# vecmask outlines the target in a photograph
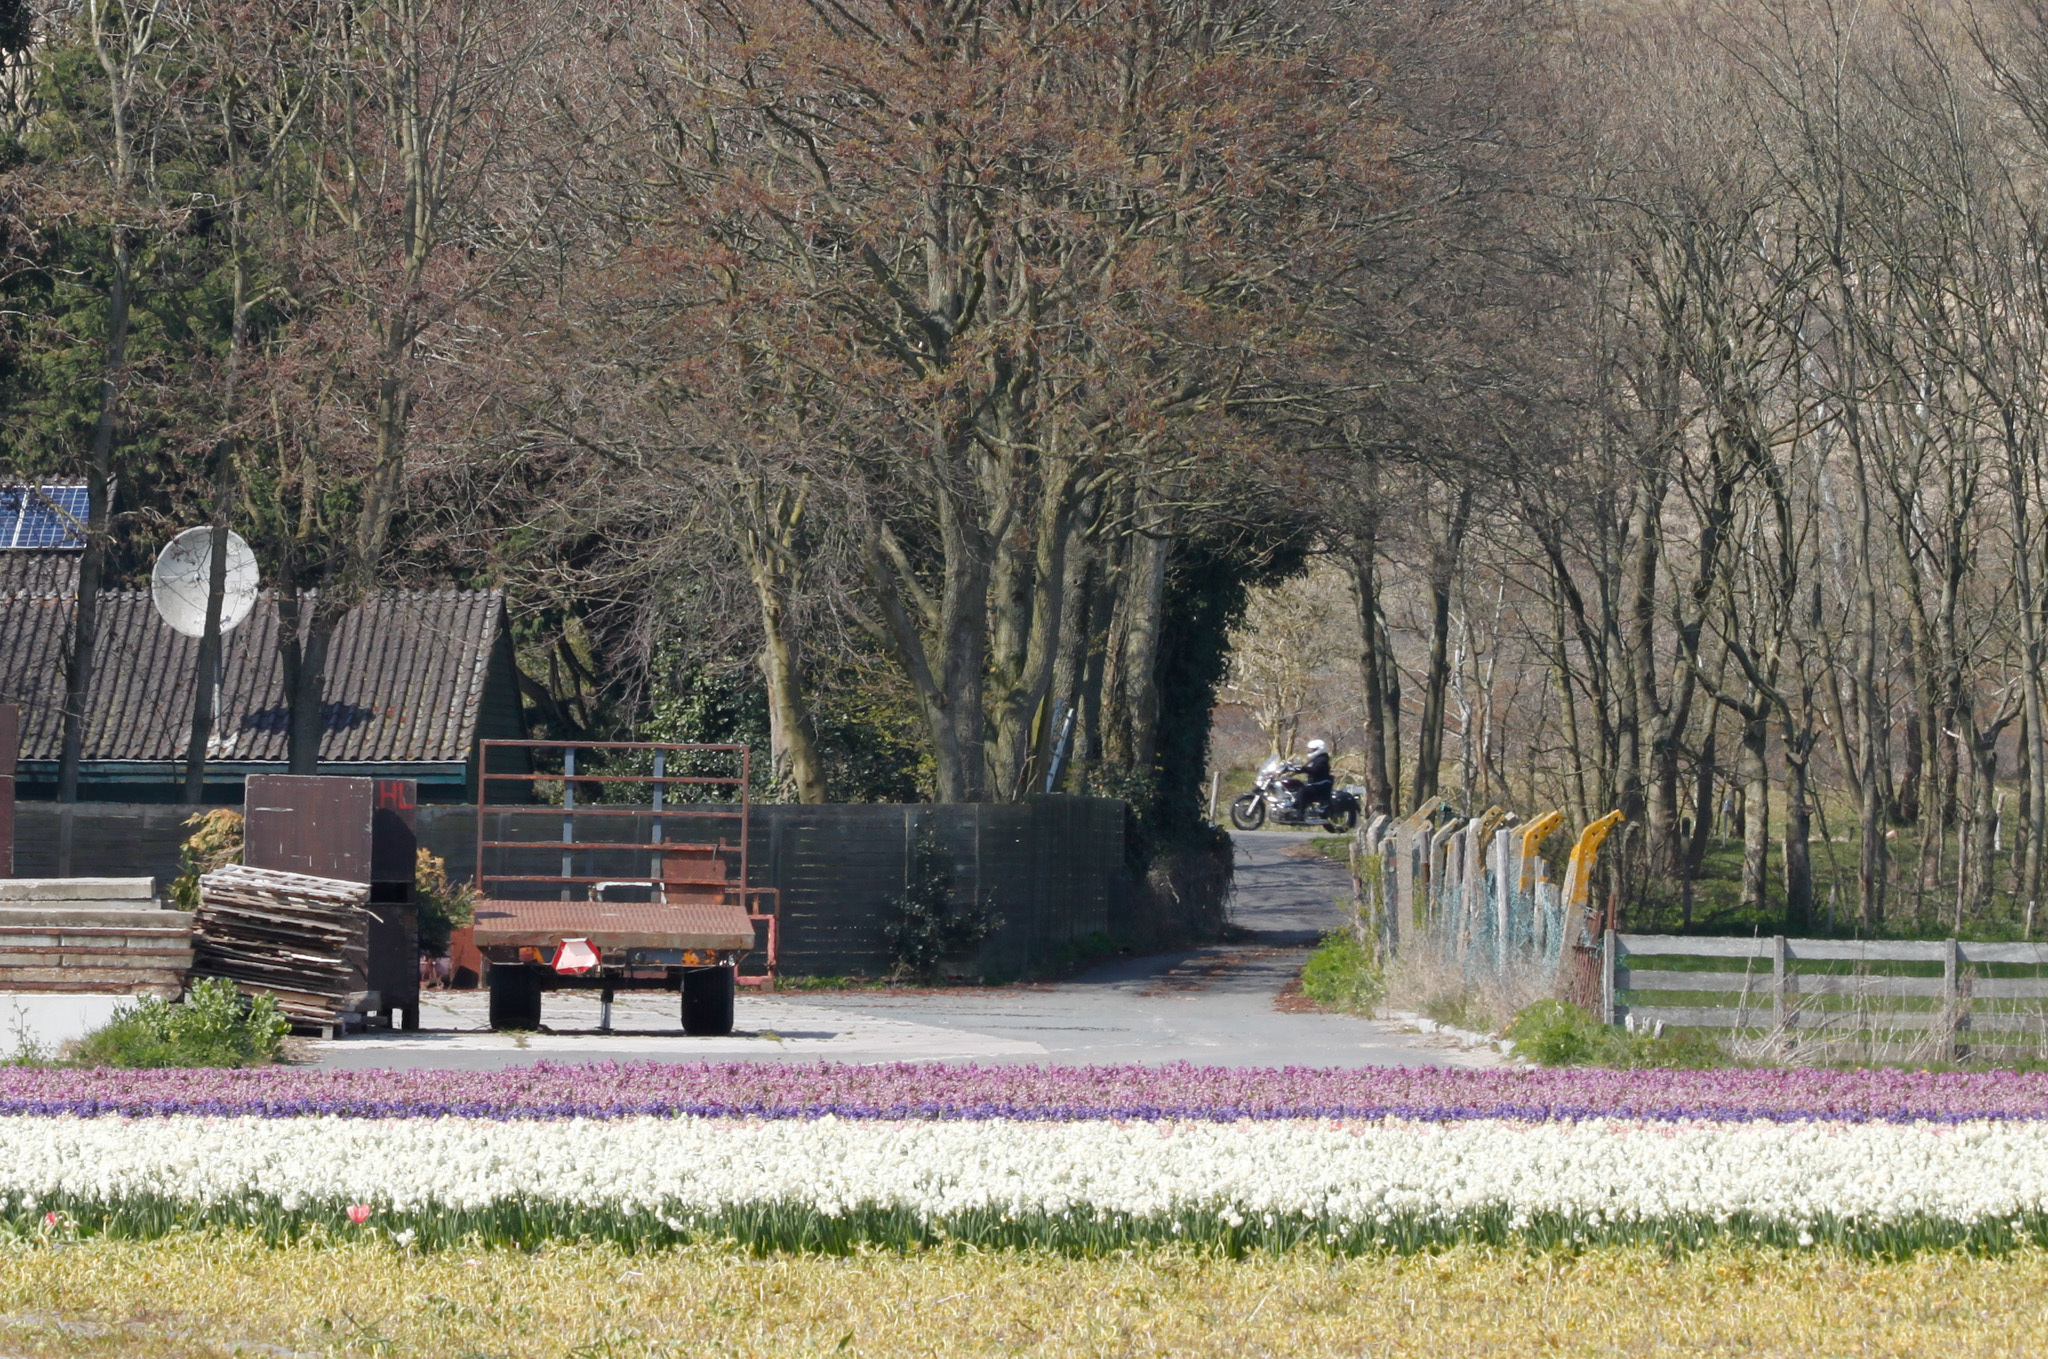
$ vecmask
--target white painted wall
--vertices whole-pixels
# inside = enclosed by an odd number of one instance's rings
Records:
[[[45,1055],[55,1055],[62,1044],[72,1041],[105,1024],[117,1008],[133,1000],[125,995],[30,993],[0,993],[0,1057],[13,1057],[26,1048],[41,1049]]]

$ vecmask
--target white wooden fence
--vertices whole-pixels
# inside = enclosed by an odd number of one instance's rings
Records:
[[[1762,937],[1749,939],[1624,934],[1608,930],[1602,948],[1601,1011],[1608,1023],[1761,1032],[1783,1049],[1818,1043],[1856,1047],[1906,1045],[1934,1058],[1955,1059],[1989,1048],[2048,1050],[2048,974],[2048,944],[1944,941],[1854,941]],[[2033,968],[2037,975],[2012,975]]]

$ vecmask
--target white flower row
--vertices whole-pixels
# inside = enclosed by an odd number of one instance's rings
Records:
[[[2048,1123],[1988,1122],[1957,1125],[1651,1124],[1599,1119],[1573,1123],[1251,1122],[1225,1123],[768,1121],[653,1119],[581,1122],[438,1119],[13,1117],[0,1119],[0,1199],[15,1212],[59,1196],[108,1202],[143,1195],[203,1206],[263,1198],[290,1209],[357,1201],[387,1210],[475,1209],[536,1200],[638,1213],[783,1202],[835,1217],[863,1204],[906,1209],[933,1220],[976,1210],[1018,1215],[1087,1209],[1147,1218],[1190,1211],[1335,1219],[1343,1222],[1455,1221],[1493,1210],[1613,1223],[1743,1215],[1795,1225],[1825,1216],[1877,1224],[1919,1217],[1971,1224],[2048,1208]]]

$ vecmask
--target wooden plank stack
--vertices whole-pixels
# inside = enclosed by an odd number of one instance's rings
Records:
[[[186,968],[192,963],[192,916],[162,908],[149,878],[0,879],[0,992],[26,993],[149,995],[175,999],[182,992]]]
[[[367,982],[369,885],[235,864],[201,876],[201,905],[195,919],[192,977],[226,977],[246,992],[269,992],[294,1024],[327,1031],[336,1030],[343,1014],[357,1009]]]

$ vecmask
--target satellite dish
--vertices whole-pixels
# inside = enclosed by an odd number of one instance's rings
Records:
[[[211,540],[215,529],[201,526],[185,530],[172,539],[159,554],[153,570],[151,592],[156,609],[165,622],[177,632],[193,638],[203,637],[211,572]],[[229,530],[224,594],[221,606],[220,629],[223,635],[244,623],[253,608],[258,590],[258,569],[252,550],[240,536]]]

